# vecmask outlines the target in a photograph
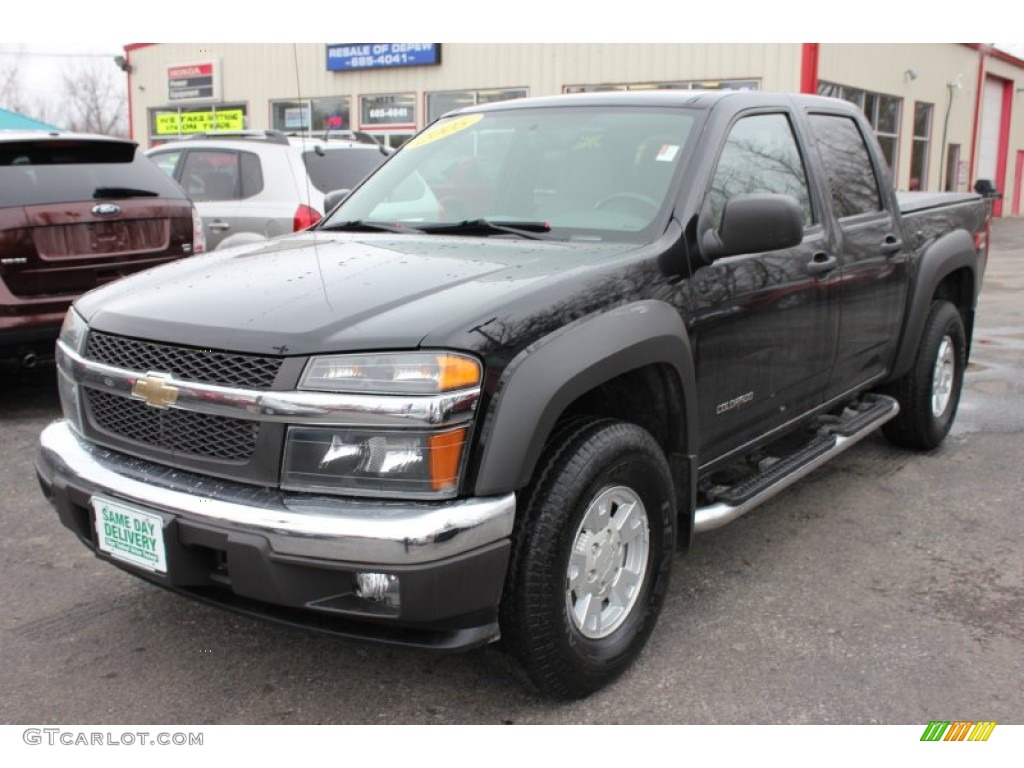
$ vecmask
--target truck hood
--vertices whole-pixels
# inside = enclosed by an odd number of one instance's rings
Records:
[[[192,257],[112,283],[79,299],[75,306],[92,328],[111,333],[164,342],[265,354],[298,354],[371,349],[414,348],[437,327],[467,328],[535,286],[638,248],[637,244],[553,241],[423,235],[364,234],[308,232],[294,236]]]

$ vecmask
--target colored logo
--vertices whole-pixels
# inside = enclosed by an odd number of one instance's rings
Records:
[[[177,401],[179,390],[167,383],[170,377],[159,374],[149,373],[144,379],[135,380],[131,393],[133,397],[143,400],[150,406],[161,409],[165,408]]]
[[[920,740],[925,741],[987,741],[997,724],[995,721],[931,721],[926,728]]]

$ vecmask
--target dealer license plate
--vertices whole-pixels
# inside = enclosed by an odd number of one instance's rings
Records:
[[[99,549],[114,558],[154,572],[167,573],[166,553],[163,535],[163,521],[158,515],[100,497],[92,497],[91,502],[95,515],[95,525]]]

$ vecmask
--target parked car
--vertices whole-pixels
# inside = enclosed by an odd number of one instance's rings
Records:
[[[894,444],[928,451],[943,442],[956,415],[988,251],[990,202],[973,193],[895,193],[883,155],[864,113],[845,101],[784,93],[689,92],[577,94],[479,105],[446,116],[412,139],[310,232],[162,268],[86,295],[70,311],[58,354],[65,418],[43,431],[36,463],[42,487],[65,525],[102,559],[168,590],[249,614],[376,642],[454,651],[499,640],[541,690],[558,697],[582,697],[615,679],[642,650],[662,608],[675,555],[693,536],[737,519],[879,429]],[[445,202],[427,219],[417,189],[425,183]]]
[[[131,140],[63,132],[32,131],[28,132],[0,132],[0,358],[17,357],[30,366],[42,355],[50,355],[69,304],[82,293],[123,276],[205,250],[198,212],[180,188],[157,170]]]
[[[323,217],[325,193],[353,188],[384,161],[392,150],[365,140],[286,135],[276,131],[240,131],[198,134],[190,138],[163,144],[148,151],[149,157],[167,174],[177,181],[196,204],[203,219],[208,247],[214,249],[263,240],[305,229]]]

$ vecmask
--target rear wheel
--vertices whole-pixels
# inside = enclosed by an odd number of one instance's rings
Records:
[[[674,548],[675,513],[671,475],[663,452],[650,434],[635,425],[607,420],[583,419],[559,428],[539,464],[543,472],[524,495],[526,502],[514,542],[513,557],[501,611],[503,642],[541,691],[562,698],[580,698],[600,688],[622,673],[641,651],[656,621],[667,587]]]
[[[888,393],[897,398],[901,410],[897,417],[883,426],[883,433],[893,443],[904,446],[930,450],[940,444],[951,429],[958,406],[966,363],[966,337],[961,317],[954,305],[947,301],[939,300],[933,302],[924,328],[913,367],[905,376],[889,388]]]

